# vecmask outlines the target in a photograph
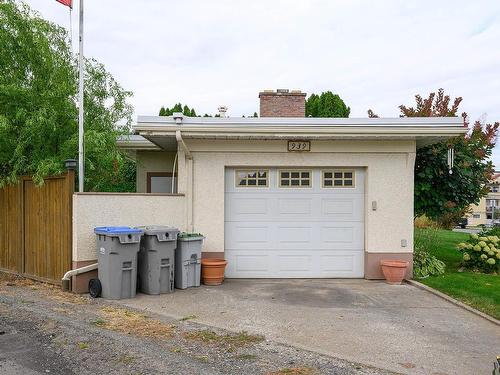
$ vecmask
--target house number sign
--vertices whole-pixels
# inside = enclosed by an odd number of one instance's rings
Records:
[[[288,141],[288,151],[291,152],[297,152],[310,151],[310,141]]]

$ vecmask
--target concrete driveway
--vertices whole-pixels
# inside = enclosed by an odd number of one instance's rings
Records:
[[[228,280],[220,287],[202,287],[185,290],[177,290],[172,294],[157,296],[138,295],[136,299],[119,301],[125,305],[179,318],[195,314],[197,322],[237,331],[244,330],[265,335],[266,338],[349,360],[403,373],[414,374],[484,374],[491,373],[495,356],[500,354],[500,327],[431,294],[409,285],[391,286],[379,281],[355,280],[233,280]]]

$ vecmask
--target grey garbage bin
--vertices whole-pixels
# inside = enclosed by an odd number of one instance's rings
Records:
[[[204,237],[200,234],[190,234],[182,233],[178,238],[175,266],[175,287],[179,289],[185,289],[191,287],[196,287],[200,286],[201,266],[201,250]]]
[[[176,228],[165,226],[142,226],[136,228],[143,231],[144,235],[141,239],[140,250],[138,254],[138,278],[140,291],[144,293],[156,295],[162,293],[166,293],[173,292],[174,286],[175,250],[177,246],[177,238],[179,230]]]
[[[101,291],[100,295],[104,298],[111,299],[116,299],[133,298],[136,294],[137,266],[137,254],[139,250],[140,241],[142,234],[141,230],[128,227],[96,227],[94,231],[96,235],[97,254],[98,264],[98,280]]]

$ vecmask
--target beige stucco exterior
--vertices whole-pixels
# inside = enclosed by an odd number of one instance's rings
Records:
[[[172,172],[173,164],[174,164],[175,152],[153,151],[145,151],[139,150],[136,154],[137,171],[136,176],[136,188],[137,193],[147,193],[147,172]]]
[[[185,204],[185,197],[181,195],[134,194],[106,193],[76,193],[73,197],[73,262],[91,261],[97,259],[95,244],[94,228],[98,226],[120,226],[163,225],[168,224],[184,230]]]
[[[179,192],[186,194],[186,217],[185,226],[191,230],[198,231],[207,236],[203,251],[210,252],[224,252],[224,175],[226,167],[255,166],[277,167],[281,166],[308,167],[329,167],[334,166],[366,168],[365,205],[366,209],[365,224],[365,251],[377,253],[411,253],[413,248],[413,174],[416,146],[415,141],[311,141],[311,151],[306,153],[297,153],[287,152],[287,142],[283,140],[274,141],[252,140],[239,140],[230,141],[185,139],[186,144],[192,155],[192,160],[186,158],[183,150],[179,154]],[[376,211],[371,210],[372,202],[376,202],[377,207]],[[401,245],[406,241],[406,246]]]
[[[408,260],[411,265],[406,277],[410,277],[413,248],[413,189],[415,156],[417,147],[466,132],[460,119],[449,118],[367,119],[318,119],[294,118],[290,119],[272,118],[259,119],[217,118],[185,118],[180,113],[170,117],[146,116],[138,120],[135,130],[140,135],[127,141],[120,147],[136,148],[137,168],[137,193],[147,191],[147,172],[171,172],[177,154],[177,195],[131,194],[75,194],[74,199],[74,239],[73,260],[76,265],[96,259],[93,228],[100,225],[135,225],[158,224],[177,226],[181,230],[200,232],[206,236],[203,247],[203,256],[224,256],[225,242],[225,172],[228,167],[306,167],[310,168],[353,167],[365,169],[364,222],[365,278],[381,278],[380,259],[396,258]],[[310,141],[310,152],[288,152],[288,140],[302,140]],[[168,151],[151,151],[157,147]]]

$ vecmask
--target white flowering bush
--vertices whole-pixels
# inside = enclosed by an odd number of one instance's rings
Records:
[[[463,253],[462,264],[465,268],[471,269],[487,273],[492,273],[500,271],[500,238],[497,236],[489,236],[474,234],[472,234],[467,242],[462,242],[457,245],[457,249]]]

